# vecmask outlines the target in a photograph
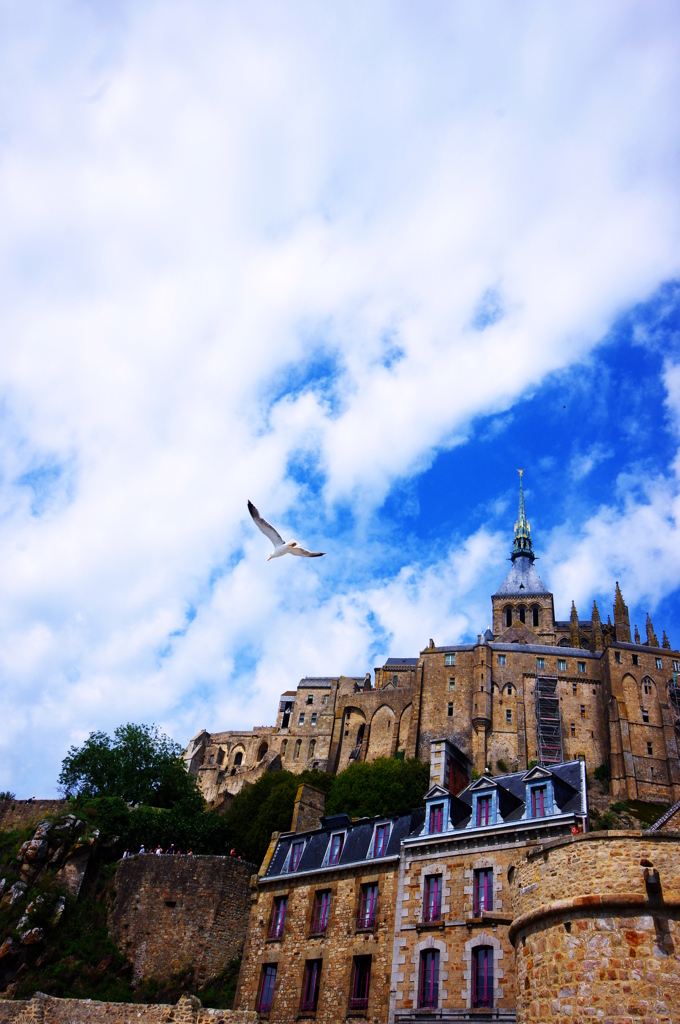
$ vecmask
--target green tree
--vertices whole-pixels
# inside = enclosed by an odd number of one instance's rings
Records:
[[[333,779],[326,805],[326,814],[346,813],[352,817],[405,813],[420,805],[429,787],[429,765],[416,759],[402,760],[391,758],[381,758],[371,763],[362,763],[351,765]]]
[[[63,761],[58,781],[63,789],[85,797],[116,796],[128,802],[168,808],[181,804],[188,810],[201,810],[204,803],[193,776],[189,776],[181,759],[182,748],[155,726],[129,724],[116,728],[113,738],[102,732],[92,732],[81,747],[72,746]]]

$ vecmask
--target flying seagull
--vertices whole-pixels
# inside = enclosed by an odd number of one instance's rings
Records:
[[[260,515],[256,507],[248,500],[248,509],[253,520],[262,533],[270,539],[273,544],[275,549],[273,553],[269,556],[268,560],[288,554],[307,557],[321,557],[326,553],[320,552],[312,552],[302,547],[294,540],[285,542],[278,532],[264,519]]]

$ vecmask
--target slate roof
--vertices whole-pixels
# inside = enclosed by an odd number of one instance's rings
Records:
[[[419,658],[388,658],[383,667],[388,667],[404,665],[409,666],[417,666]]]
[[[338,865],[323,870],[333,870],[355,864],[366,863],[375,824],[391,822],[391,830],[387,850],[382,859],[399,856],[401,840],[422,829],[426,808],[420,807],[406,815],[358,819],[354,822],[346,815],[336,815],[322,820],[322,828],[304,833],[292,833],[281,837],[264,878],[280,877],[291,843],[302,839],[307,841],[296,874],[322,869],[332,832],[347,829],[346,838]]]
[[[514,561],[508,574],[494,596],[523,596],[545,594],[550,593],[543,583],[534,567],[530,558],[526,556],[520,556]]]

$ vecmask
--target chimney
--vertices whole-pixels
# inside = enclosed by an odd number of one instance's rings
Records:
[[[318,828],[321,823],[321,818],[324,812],[325,794],[320,790],[308,784],[301,784],[298,788],[295,801],[291,828],[292,832],[303,832]]]

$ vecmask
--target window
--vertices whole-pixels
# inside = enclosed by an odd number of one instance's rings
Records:
[[[506,723],[511,723],[512,721],[512,713],[511,709],[506,709]]]
[[[614,657],[615,657],[615,661],[617,664],[621,664],[621,653],[618,651],[616,651]]]
[[[443,804],[438,804],[430,806],[429,823],[429,834],[441,833],[443,829]]]
[[[330,891],[325,890],[316,893],[314,911],[312,925],[311,934],[318,935],[325,933],[328,921],[331,895]]]
[[[419,988],[419,1007],[424,1008],[436,1008],[438,1004],[439,960],[439,950],[432,949],[421,953]]]
[[[385,856],[388,844],[390,830],[390,826],[387,824],[376,826],[373,856],[377,858],[377,857]]]
[[[361,889],[361,896],[358,921],[357,925],[359,929],[370,929],[374,928],[376,910],[378,895],[378,886],[375,882],[374,884],[363,885]]]
[[[513,692],[513,688],[511,684],[508,684],[508,695],[511,696],[512,696]]]
[[[512,624],[512,608],[507,608],[505,613],[506,623],[506,627],[510,627]]]
[[[257,1012],[261,1014],[269,1014],[272,1005],[277,968],[277,964],[265,964],[262,969],[262,972],[256,1006]]]
[[[456,662],[455,660],[456,656],[455,653],[449,653],[445,655],[445,666],[455,666]]]
[[[643,723],[649,723],[649,714],[648,710],[644,709],[642,709],[642,717]]]
[[[577,670],[579,674],[585,674],[586,672],[586,662],[579,661],[577,664]]]
[[[539,608],[534,606],[532,610],[533,622],[533,626],[538,628],[539,624]]]
[[[309,759],[313,758],[315,753],[315,745],[316,741],[312,740],[309,745],[309,749],[308,756]]]
[[[647,751],[648,755],[652,756],[653,754],[653,746],[651,742],[647,742]]]
[[[672,667],[674,672],[680,672],[680,664],[677,660],[673,660],[672,663]]]
[[[571,737],[575,737],[576,734],[575,723],[571,723],[570,732],[571,730]]]
[[[455,678],[450,676],[449,681],[449,690],[450,692],[454,691],[455,687]]]
[[[506,665],[506,655],[504,654],[499,654],[497,657],[497,662],[500,667],[502,667]]]
[[[299,726],[303,725],[305,720],[305,714],[304,712],[300,712],[299,717]]]
[[[531,788],[531,810],[533,819],[546,816],[547,806],[547,786]]]
[[[638,654],[633,654],[632,657],[632,662],[634,666],[638,666],[639,664],[639,658]]]
[[[344,833],[332,835],[330,845],[329,858],[328,862],[330,866],[338,865],[344,844]]]
[[[305,964],[302,992],[300,1006],[300,1011],[305,1012],[316,1011],[318,999],[322,960],[308,960]]]
[[[237,766],[241,765],[243,758],[243,752],[239,751],[235,754],[234,759],[234,765]]]
[[[289,863],[289,871],[293,872],[297,870],[304,848],[304,841],[299,841],[292,844]]]
[[[309,694],[306,701],[307,705],[313,705],[313,699],[314,699],[312,694]]]
[[[572,693],[573,695],[577,695],[578,689],[577,685],[578,684],[574,683],[572,685]]]
[[[655,663],[656,669],[661,670],[663,666],[662,659],[657,657],[656,659],[655,657]]]
[[[449,702],[448,704],[447,711],[447,716],[449,717],[453,717],[453,702]]]
[[[524,606],[520,606],[519,609],[519,616],[521,623],[525,623],[526,619],[526,610]]]
[[[493,1007],[493,949],[489,947],[478,947],[472,950],[473,982],[473,994],[472,1003],[473,1007]]]
[[[324,695],[322,699],[322,706],[327,706],[328,704],[329,699],[328,695]]]
[[[353,978],[349,1003],[349,1011],[366,1011],[368,1006],[368,1000],[370,983],[371,955],[366,956],[358,956],[353,958]]]
[[[477,806],[477,826],[488,825],[491,814],[491,796],[478,797]]]
[[[646,681],[644,681],[643,685],[645,694],[648,695],[650,694],[651,690],[650,684]]]
[[[274,903],[274,907],[269,934],[269,938],[282,938],[287,907],[287,896],[283,896],[275,899]]]
[[[442,875],[437,875],[426,876],[425,883],[424,903],[423,912],[423,920],[426,922],[431,922],[440,921],[441,915]]]
[[[539,656],[536,660],[536,665],[538,670],[543,670],[545,667],[545,659]]]
[[[585,718],[586,714],[586,712],[585,705],[581,704],[583,705],[580,705],[580,714],[582,718]]]
[[[281,757],[285,757],[287,746],[288,741],[289,740],[285,739],[282,741],[281,748]]]
[[[294,759],[297,759],[299,756],[301,748],[301,740],[298,739],[295,744],[294,751]]]
[[[311,718],[311,725],[315,727],[317,720],[317,713],[313,711]]]
[[[475,917],[480,917],[483,911],[489,911],[493,910],[493,872],[492,868],[474,870],[473,887],[473,913]]]
[[[567,668],[567,664],[566,659],[558,659],[558,671],[565,672],[566,672]]]

